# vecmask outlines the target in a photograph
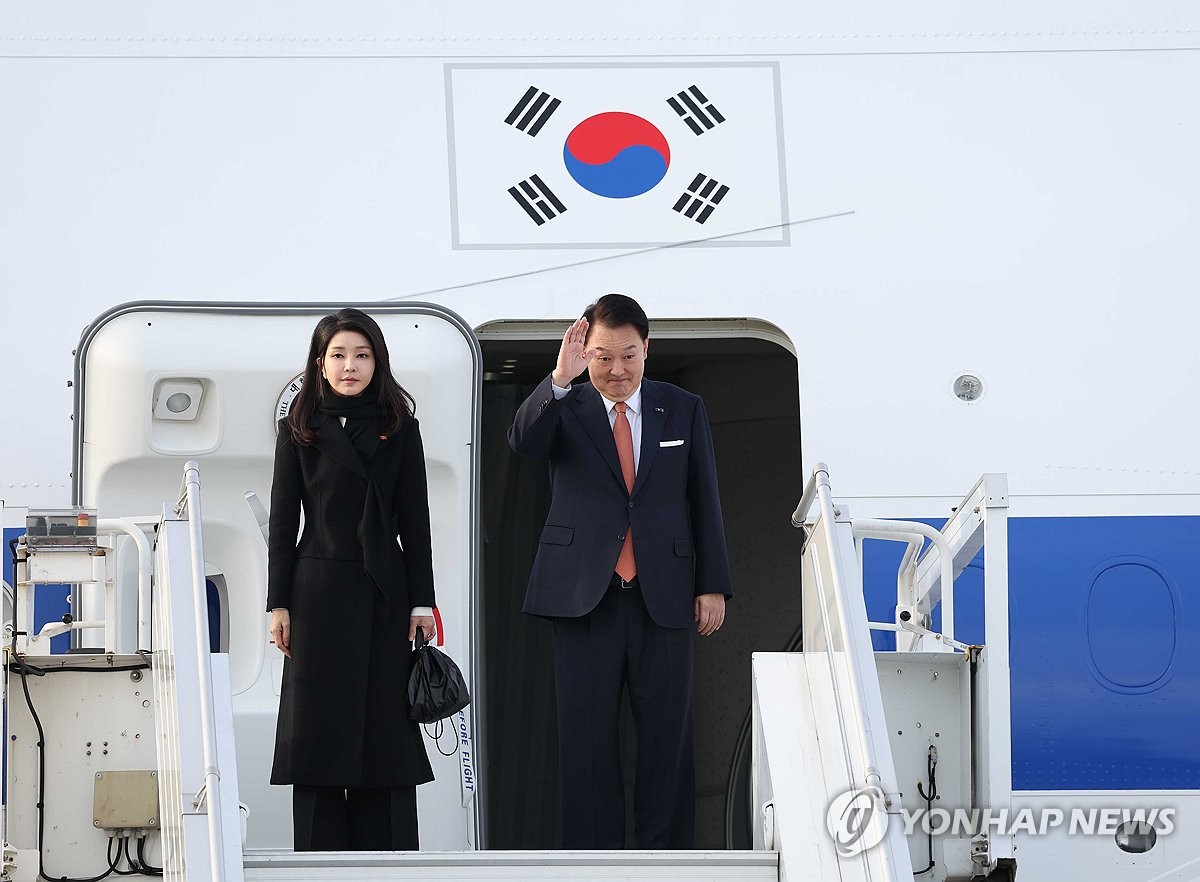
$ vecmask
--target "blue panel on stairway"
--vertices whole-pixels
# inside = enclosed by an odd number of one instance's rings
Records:
[[[1115,517],[1111,518],[1014,518],[1009,521],[1013,755],[1013,788],[1020,790],[1111,790],[1194,789],[1200,787],[1200,748],[1183,735],[1200,729],[1200,656],[1187,650],[1200,644],[1200,619],[1187,608],[1200,597],[1200,517]],[[895,571],[904,547],[897,543],[868,541],[864,548],[864,586],[870,618],[891,622],[895,603]],[[982,570],[978,559],[959,580],[956,592],[956,637],[968,643],[980,642],[982,631]],[[894,649],[892,634],[876,633],[876,649]]]

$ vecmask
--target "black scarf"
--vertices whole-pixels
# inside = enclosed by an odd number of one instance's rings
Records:
[[[344,428],[366,472],[367,490],[364,507],[357,532],[363,555],[364,569],[386,602],[393,598],[399,575],[393,572],[392,556],[389,552],[396,542],[394,531],[389,535],[389,519],[386,498],[370,470],[371,461],[379,445],[382,429],[382,410],[376,401],[364,400],[370,392],[370,386],[358,396],[348,397],[330,393],[324,396],[318,408],[319,412],[337,418],[346,417]]]
[[[324,396],[317,408],[320,413],[346,418],[346,431],[363,465],[369,467],[374,453],[379,447],[379,433],[383,431],[383,411],[377,402],[364,400],[372,386],[367,386],[360,395],[356,395],[352,398],[342,395],[329,394]]]
[[[372,389],[369,385],[359,396],[350,397],[337,395],[332,393],[325,395],[317,408],[319,412],[346,419],[344,427],[364,467],[368,467],[378,446],[380,435],[382,431],[382,411],[377,402],[365,399]]]

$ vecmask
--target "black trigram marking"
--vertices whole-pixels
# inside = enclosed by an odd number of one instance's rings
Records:
[[[561,104],[561,100],[550,95],[534,86],[530,86],[505,119],[504,122],[533,137],[537,135],[541,129]]]
[[[541,179],[535,174],[529,178],[508,189],[508,192],[535,223],[539,226],[565,212],[567,208]]]
[[[708,100],[695,84],[667,99],[667,102],[696,135],[701,135],[726,121],[724,117],[718,110],[713,103]]]
[[[729,187],[703,174],[697,174],[687,189],[674,204],[673,210],[703,225],[729,191]]]

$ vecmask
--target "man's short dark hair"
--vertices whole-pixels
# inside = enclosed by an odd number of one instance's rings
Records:
[[[589,331],[598,324],[612,328],[633,325],[644,342],[648,337],[649,323],[645,312],[635,300],[625,295],[617,293],[610,293],[601,297],[585,309],[583,316],[589,323]]]

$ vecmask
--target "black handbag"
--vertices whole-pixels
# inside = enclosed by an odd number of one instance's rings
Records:
[[[425,641],[422,629],[418,628],[414,647],[412,668],[408,685],[408,697],[410,705],[410,718],[420,723],[435,723],[453,715],[467,706],[471,700],[465,681],[459,668],[450,657]]]

